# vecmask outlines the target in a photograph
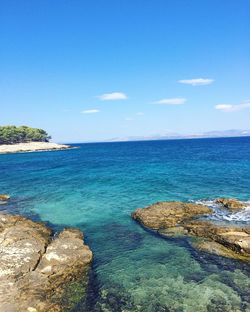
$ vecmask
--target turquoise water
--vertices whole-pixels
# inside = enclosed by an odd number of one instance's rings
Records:
[[[178,239],[164,239],[142,228],[131,219],[130,215],[136,208],[146,206],[157,201],[167,200],[196,201],[212,200],[217,197],[228,196],[244,200],[250,200],[250,138],[217,139],[111,143],[87,144],[75,144],[80,148],[64,151],[0,155],[0,193],[8,193],[13,197],[7,206],[0,206],[2,210],[6,209],[10,212],[24,214],[36,220],[47,221],[56,231],[66,226],[76,226],[84,231],[86,241],[94,252],[94,261],[91,273],[91,281],[87,301],[79,303],[74,311],[188,311],[250,311],[250,301],[249,297],[250,281],[249,266],[243,263],[196,251],[190,245],[188,240]],[[244,216],[235,222],[247,224],[249,219]]]

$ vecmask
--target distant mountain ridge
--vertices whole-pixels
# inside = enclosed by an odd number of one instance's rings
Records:
[[[230,129],[232,130],[216,131],[210,131],[202,133],[198,133],[190,134],[185,135],[177,133],[167,133],[162,135],[158,134],[150,136],[136,136],[122,137],[114,138],[107,140],[104,141],[108,142],[129,141],[133,141],[154,140],[161,140],[182,139],[203,138],[210,138],[231,137],[239,137],[250,136],[250,130],[246,130]]]

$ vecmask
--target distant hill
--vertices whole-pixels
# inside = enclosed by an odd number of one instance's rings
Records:
[[[45,130],[37,128],[33,128],[25,126],[15,127],[17,126],[10,125],[8,126],[0,126],[0,144],[14,144],[18,143],[37,142],[48,142],[51,138],[47,133]]]
[[[203,138],[209,138],[230,137],[235,137],[250,136],[250,130],[243,130],[231,129],[233,130],[217,131],[212,131],[201,133],[197,133],[184,135],[176,133],[169,133],[161,135],[143,136],[134,136],[117,138],[113,138],[107,141],[111,142],[124,141],[133,141],[154,140],[161,140],[182,139]]]

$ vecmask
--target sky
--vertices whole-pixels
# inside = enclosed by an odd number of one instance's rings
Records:
[[[139,136],[164,135],[170,133],[188,134],[216,130],[239,129],[250,130],[250,0],[67,0],[0,0],[0,125],[26,125],[45,129],[52,136],[53,141],[68,142],[100,141],[106,139]]]

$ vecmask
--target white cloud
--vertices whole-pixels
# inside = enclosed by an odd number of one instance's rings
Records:
[[[98,109],[89,109],[91,110],[86,110],[80,112],[83,114],[89,114],[98,113],[101,111]]]
[[[137,112],[136,115],[139,116],[143,116],[145,114],[142,112]]]
[[[250,100],[248,101],[246,101],[240,104],[232,105],[234,104],[221,104],[215,105],[215,109],[220,110],[224,112],[230,112],[239,111],[245,109],[250,108]]]
[[[127,117],[126,119],[125,117],[125,121],[132,121],[133,119],[134,118]]]
[[[214,79],[202,78],[197,78],[195,79],[188,79],[180,80],[177,82],[184,84],[186,84],[194,86],[208,85],[214,82]]]
[[[163,99],[153,102],[153,104],[171,105],[180,105],[185,103],[186,101],[186,99],[184,98],[167,98]]]
[[[102,101],[109,101],[120,100],[124,100],[128,98],[126,94],[121,92],[115,92],[111,93],[107,93],[97,96],[97,98],[98,98]]]
[[[224,111],[228,111],[232,110],[233,106],[234,105],[228,104],[219,104],[215,106],[215,109]]]

